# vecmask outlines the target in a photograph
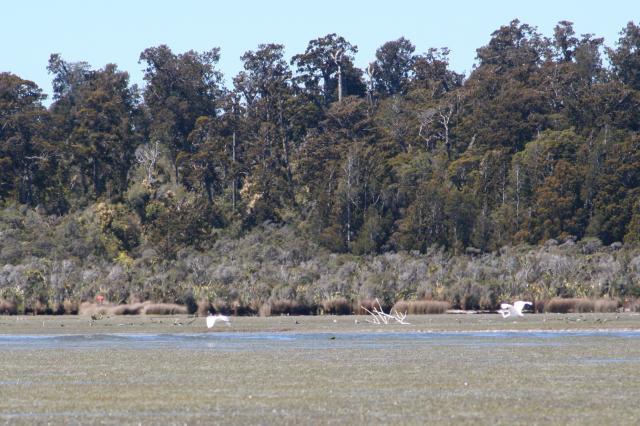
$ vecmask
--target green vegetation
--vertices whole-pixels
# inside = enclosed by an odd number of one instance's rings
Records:
[[[53,103],[45,109],[41,88],[13,74],[0,72],[0,310],[9,313],[69,313],[99,295],[112,303],[178,303],[194,313],[204,302],[237,313],[344,313],[377,296],[387,308],[400,301],[435,300],[455,308],[492,309],[501,301],[523,296],[544,303],[555,297],[608,298],[619,304],[640,296],[640,76],[640,28],[630,21],[612,47],[590,33],[577,38],[571,22],[560,21],[549,38],[516,19],[493,33],[488,44],[477,49],[477,65],[467,77],[449,69],[447,47],[416,54],[414,45],[404,37],[381,45],[367,71],[353,64],[357,47],[335,33],[310,41],[305,52],[286,59],[281,44],[263,44],[243,55],[244,68],[226,88],[216,66],[221,50],[175,53],[163,45],[146,49],[139,56],[145,67],[145,88],[129,85],[128,74],[109,63],[99,70],[52,53],[48,68],[53,77]]]

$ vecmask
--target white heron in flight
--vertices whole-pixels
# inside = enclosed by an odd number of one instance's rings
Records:
[[[497,311],[503,316],[501,317],[506,318],[512,315],[514,316],[521,317],[525,315],[522,312],[524,308],[528,305],[533,306],[533,303],[528,301],[516,301],[513,305],[505,303],[500,304],[501,309]]]
[[[224,315],[219,314],[217,315],[210,315],[206,318],[206,322],[207,328],[213,328],[217,320],[223,321],[224,322],[229,326],[230,326],[230,322],[229,317]]]

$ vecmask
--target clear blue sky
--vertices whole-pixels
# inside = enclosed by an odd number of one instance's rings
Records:
[[[534,26],[547,37],[552,35],[554,25],[561,20],[572,21],[577,34],[592,33],[605,38],[605,44],[613,46],[619,37],[618,32],[631,20],[637,23],[640,19],[640,3],[636,0],[593,0],[479,1],[456,0],[422,1],[397,0],[377,1],[324,0],[316,2],[288,0],[167,1],[133,0],[90,1],[68,0],[5,0],[0,9],[0,72],[8,71],[35,82],[47,93],[51,93],[50,77],[45,70],[50,53],[60,53],[66,61],[86,61],[94,68],[100,68],[110,62],[129,72],[133,83],[142,84],[142,65],[138,63],[139,54],[146,48],[166,43],[176,54],[190,49],[201,51],[220,46],[222,55],[219,66],[228,82],[243,67],[239,58],[246,50],[253,50],[261,43],[275,42],[286,45],[287,60],[293,55],[304,51],[309,40],[335,32],[360,48],[355,63],[362,68],[374,57],[376,49],[385,42],[403,36],[411,40],[419,54],[431,47],[450,47],[452,69],[468,74],[475,60],[475,49],[486,44],[492,32],[515,18]]]

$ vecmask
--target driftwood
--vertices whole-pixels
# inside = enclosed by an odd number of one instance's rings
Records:
[[[379,307],[374,306],[372,307],[373,311],[369,310],[363,306],[360,307],[371,315],[371,319],[365,320],[369,323],[374,324],[388,324],[390,320],[394,320],[400,324],[409,325],[410,323],[406,322],[407,313],[400,313],[392,309],[389,313],[385,313],[377,297],[375,300]]]

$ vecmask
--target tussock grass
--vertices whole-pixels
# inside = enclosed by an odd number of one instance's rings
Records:
[[[352,304],[346,298],[340,297],[326,300],[322,303],[322,307],[325,314],[344,315],[350,315],[352,312]]]
[[[186,306],[176,304],[158,303],[150,303],[145,305],[143,311],[145,315],[166,315],[187,314],[188,310]]]
[[[135,303],[131,304],[126,304],[118,305],[112,308],[111,315],[140,315],[143,311],[145,307],[143,303]]]
[[[617,312],[619,305],[617,300],[606,299],[602,299],[597,299],[594,306],[595,312],[605,313],[606,312]]]
[[[593,312],[595,304],[592,300],[584,298],[554,298],[545,303],[545,312],[552,313],[580,313]]]
[[[357,302],[355,306],[354,313],[358,315],[369,315],[368,310],[372,312],[374,308],[379,309],[378,302],[374,299],[364,299]],[[387,304],[383,302],[380,302],[382,306],[381,306],[384,311],[387,312],[392,308],[392,305]]]
[[[13,301],[9,301],[4,299],[0,299],[0,314],[7,315],[16,315],[18,312],[17,308],[17,304]]]
[[[544,304],[544,311],[550,313],[576,313],[605,312],[615,312],[618,308],[618,302],[614,300],[602,298],[600,299],[576,298],[553,298]]]
[[[188,307],[183,305],[160,303],[152,303],[148,301],[146,302],[138,302],[127,304],[123,304],[117,305],[109,303],[98,304],[90,302],[83,302],[78,309],[78,313],[82,315],[141,315],[145,314],[150,315],[165,315],[188,314]]]
[[[395,303],[392,309],[398,312],[417,315],[422,314],[444,314],[449,309],[450,305],[447,301],[421,300],[418,301],[399,301]]]
[[[262,305],[258,313],[262,316],[287,315],[309,315],[313,314],[315,310],[314,307],[292,300],[272,300]]]
[[[251,305],[247,305],[240,302],[239,301],[227,302],[223,300],[217,300],[213,302],[210,302],[206,300],[199,300],[197,303],[197,308],[195,313],[199,316],[206,316],[210,313],[227,315],[242,316],[254,315],[258,313],[259,309]]]

